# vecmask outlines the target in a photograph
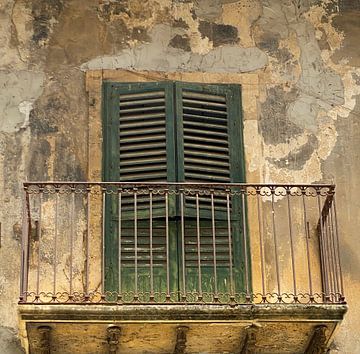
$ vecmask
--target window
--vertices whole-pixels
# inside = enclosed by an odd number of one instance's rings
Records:
[[[103,177],[105,181],[122,182],[143,182],[228,183],[244,182],[244,163],[243,152],[240,85],[201,84],[177,82],[125,83],[106,82],[103,88],[103,150]],[[127,292],[134,292],[134,282],[142,293],[149,291],[149,197],[140,195],[136,201],[136,227],[134,221],[134,196],[124,193],[120,201],[112,196],[106,199],[106,232],[105,249],[106,289]],[[197,273],[197,248],[193,241],[197,227],[195,199],[188,195],[185,200],[185,251],[181,251],[179,219],[181,212],[177,196],[169,196],[168,220],[171,285],[171,293],[176,294],[181,286],[180,264],[183,253],[186,260],[186,287],[190,292],[199,288]],[[244,256],[235,253],[243,247],[234,247],[234,255],[229,256],[226,215],[222,211],[225,201],[221,196],[216,198],[216,234],[219,253],[223,250],[217,283],[219,291],[227,292],[229,272],[229,257],[233,257],[233,263],[238,274],[238,292],[243,288],[242,272]],[[153,253],[154,287],[161,293],[166,283],[165,258],[165,209],[163,195],[152,198],[152,233],[154,237]],[[201,240],[201,252],[202,290],[211,292],[213,284],[211,254],[211,220],[205,209],[201,216],[200,224]],[[232,198],[232,221],[241,219],[240,203]],[[233,231],[232,241],[235,245],[241,243],[240,230],[238,225]],[[205,196],[201,201],[204,205],[210,201]],[[135,254],[137,258],[136,273],[134,269]],[[119,225],[119,209],[121,209],[121,222]],[[135,253],[135,226],[137,247]]]

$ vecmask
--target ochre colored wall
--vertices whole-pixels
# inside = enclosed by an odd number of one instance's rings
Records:
[[[0,221],[2,225],[0,256],[0,353],[19,353],[17,302],[19,278],[22,197],[20,184],[26,180],[86,180],[89,175],[88,164],[89,148],[88,119],[91,114],[85,83],[86,71],[119,69],[134,71],[193,73],[201,72],[205,82],[207,73],[218,76],[220,82],[225,76],[251,74],[257,79],[242,84],[250,95],[253,87],[253,111],[250,105],[244,118],[244,130],[246,146],[247,170],[253,182],[301,183],[336,182],[343,270],[349,310],[332,346],[332,352],[353,353],[360,351],[360,339],[357,322],[360,315],[356,296],[360,292],[359,257],[357,250],[360,213],[360,193],[357,187],[360,170],[360,128],[359,124],[360,106],[360,3],[356,0],[172,0],[71,0],[0,0]]]

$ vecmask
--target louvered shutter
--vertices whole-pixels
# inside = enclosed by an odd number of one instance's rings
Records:
[[[149,182],[194,182],[223,183],[244,182],[244,176],[242,144],[240,97],[240,88],[236,85],[217,85],[163,82],[159,83],[131,83],[127,84],[107,83],[104,87],[104,176],[104,181]],[[134,222],[134,198],[123,194],[121,202],[122,217],[121,236],[121,256],[122,268],[125,273],[121,274],[123,290],[131,290],[134,283],[134,273],[132,269],[135,255]],[[119,289],[118,258],[118,199],[108,196],[106,208],[106,289]],[[149,199],[147,195],[139,196],[137,200],[137,246],[139,288],[147,290],[149,286],[148,268],[149,258]],[[217,258],[219,269],[218,288],[226,293],[229,280],[229,264],[228,231],[226,208],[226,197],[217,194],[215,201]],[[197,260],[196,231],[197,233],[195,197],[187,196],[185,200],[185,237],[185,252],[190,291],[197,289],[196,264]],[[213,260],[210,197],[200,196],[201,263],[205,282],[211,284],[212,271],[211,267]],[[158,272],[158,289],[162,288],[165,254],[164,198],[157,196],[153,200],[154,265]],[[174,276],[172,283],[176,287],[177,240],[179,233],[177,219],[180,215],[179,202],[175,200],[175,196],[171,196],[169,208],[171,241],[170,252],[172,261],[171,272]],[[240,205],[235,198],[231,198],[231,221],[240,219]],[[240,244],[240,232],[234,229],[233,242]],[[235,259],[240,261],[241,257],[235,255]],[[234,252],[241,249],[237,246]]]
[[[214,184],[244,182],[244,162],[241,158],[243,154],[242,147],[242,127],[240,99],[240,87],[236,85],[218,85],[182,83],[176,83],[176,118],[178,174],[179,181],[209,183]],[[185,197],[185,259],[187,266],[188,291],[198,289],[197,267],[198,257],[197,232],[200,231],[201,264],[203,275],[203,289],[211,291],[213,284],[213,233],[211,209],[211,196],[199,195],[200,224],[198,229],[196,217],[196,195]],[[229,247],[227,216],[227,200],[225,194],[221,195],[221,188],[215,188],[218,194],[214,198],[215,214],[216,252],[218,271],[218,288],[225,292],[228,292],[230,257],[234,257],[232,263],[237,263],[240,270],[239,246],[231,253]],[[232,196],[230,200],[230,210],[233,235],[232,239],[234,244],[240,245],[240,231],[238,227],[241,214],[239,197]]]
[[[104,87],[104,96],[106,103],[104,107],[104,151],[104,177],[105,181],[124,182],[175,182],[175,144],[173,111],[174,107],[173,88],[172,83],[166,82],[157,83],[106,83]],[[149,290],[149,278],[148,273],[150,254],[149,234],[150,222],[149,217],[150,199],[147,187],[142,192],[140,186],[136,200],[136,237],[135,233],[135,202],[133,190],[129,193],[123,191],[120,198],[116,195],[106,197],[106,249],[107,255],[105,260],[106,272],[106,288],[112,290],[121,288],[124,292],[133,290],[135,255],[137,259],[139,290]],[[152,198],[153,265],[158,287],[163,287],[162,282],[166,258],[165,207],[165,197],[155,193]],[[170,203],[169,210],[171,215],[175,213],[175,200],[169,199]],[[121,259],[122,274],[119,274],[119,259]],[[119,224],[119,205],[121,205],[121,219]]]
[[[242,140],[240,98],[240,87],[236,85],[207,85],[183,83],[176,83],[176,125],[178,142],[177,143],[178,175],[179,181],[189,182],[216,183],[238,183],[244,181],[244,163],[241,159],[242,153]],[[220,196],[214,199],[218,217],[225,217],[226,205],[226,198]],[[187,212],[190,216],[195,203],[193,198],[187,197]],[[204,209],[210,208],[210,198],[202,197]]]

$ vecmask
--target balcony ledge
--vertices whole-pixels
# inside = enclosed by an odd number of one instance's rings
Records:
[[[195,354],[200,352],[209,353],[265,352],[274,354],[287,353],[325,353],[331,342],[335,331],[347,310],[347,305],[331,304],[282,304],[240,305],[236,307],[208,305],[122,305],[86,304],[82,305],[66,304],[38,305],[20,304],[19,308],[21,335],[22,341],[27,353],[42,353],[43,348],[66,354],[77,354],[93,352],[102,354],[109,353],[111,348],[121,353],[137,354],[146,353],[156,354],[185,353]]]
[[[21,320],[26,321],[73,322],[90,322],[94,321],[99,322],[117,322],[126,321],[157,322],[161,321],[172,322],[186,321],[197,322],[214,322],[231,321],[235,322],[244,321],[277,321],[281,322],[296,321],[341,321],[347,310],[347,305],[343,304],[258,304],[240,305],[236,307],[227,306],[205,305],[118,305],[84,305],[61,304],[43,305],[27,305],[19,305],[19,312]]]

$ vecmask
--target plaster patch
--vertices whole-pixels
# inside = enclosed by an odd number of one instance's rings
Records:
[[[24,101],[19,104],[19,111],[25,115],[25,117],[23,125],[21,127],[22,129],[27,127],[29,124],[30,117],[30,113],[33,108],[33,102],[31,101]]]
[[[288,47],[286,43],[291,43],[290,53],[295,56],[290,65],[285,66],[287,58],[279,57],[276,63],[271,57],[269,66],[274,69],[270,77],[276,81],[291,78],[290,82],[284,82],[284,87],[289,86],[289,90],[296,90],[299,94],[286,104],[286,111],[279,110],[277,122],[281,125],[290,122],[303,131],[302,135],[295,137],[294,144],[290,143],[292,139],[286,142],[286,147],[268,139],[264,147],[265,166],[264,171],[266,181],[280,182],[313,182],[322,180],[321,164],[331,153],[336,143],[337,137],[335,127],[336,113],[344,103],[344,85],[338,72],[325,60],[319,45],[320,28],[315,26],[314,22],[321,23],[320,19],[324,14],[324,9],[321,3],[316,6],[297,7],[294,3],[268,3],[263,6],[263,14],[257,22],[257,38],[261,40],[264,33],[279,39],[283,49]],[[334,31],[329,24],[324,24],[328,32],[332,34],[331,47],[338,47],[341,39]],[[313,151],[310,156],[311,149],[305,148],[304,136],[308,140],[310,133],[315,134],[317,139],[317,144],[311,144]],[[307,161],[300,166],[298,162],[299,153],[304,150]],[[268,136],[268,124],[262,127],[264,138]],[[279,51],[277,46],[275,55],[279,55]],[[263,110],[261,114],[267,114]],[[263,109],[267,107],[263,105]]]
[[[151,43],[138,46],[139,47],[123,50],[120,54],[113,56],[104,56],[89,61],[81,65],[81,70],[108,69],[126,69],[164,71],[184,71],[191,72],[195,71],[218,72],[248,72],[260,69],[267,65],[267,56],[259,49],[254,47],[250,48],[242,48],[235,46],[224,46],[211,50],[208,54],[200,55],[173,48],[169,48],[168,44],[171,40],[172,31],[170,27],[165,25],[160,25],[155,27],[151,34],[152,39]]]
[[[0,71],[0,110],[1,114],[0,123],[0,131],[11,133],[17,131],[27,125],[28,117],[26,112],[30,113],[30,106],[42,93],[45,76],[43,72],[23,71],[13,71],[9,73],[5,71]]]

